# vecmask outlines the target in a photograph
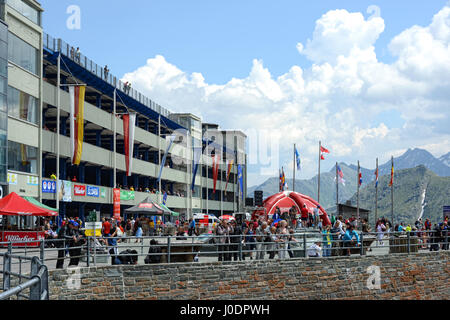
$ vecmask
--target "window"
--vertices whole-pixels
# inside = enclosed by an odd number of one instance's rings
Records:
[[[8,93],[7,97],[8,101],[8,113],[11,117],[15,117],[32,123],[34,124],[38,124],[38,99],[26,93],[20,91],[12,87],[8,86]]]
[[[38,50],[32,46],[11,33],[9,33],[8,44],[8,59],[14,63],[31,72],[37,75],[38,73]]]
[[[24,172],[26,173],[37,174],[37,148],[14,142],[8,140],[8,169],[14,171]]]
[[[21,0],[7,0],[7,3],[13,8],[21,14],[36,24],[41,25],[40,20],[40,12],[36,9],[32,7],[28,4]]]

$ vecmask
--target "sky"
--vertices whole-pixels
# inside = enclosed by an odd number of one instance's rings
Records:
[[[239,129],[247,133],[249,140],[248,186],[258,184],[277,174],[280,167],[284,167],[288,177],[292,176],[293,143],[297,143],[302,159],[302,170],[296,176],[301,179],[310,178],[318,172],[318,140],[332,152],[322,164],[322,170],[330,170],[336,161],[354,163],[360,160],[363,167],[373,168],[377,157],[383,162],[412,148],[421,147],[438,157],[450,151],[450,87],[450,9],[448,1],[368,1],[362,0],[342,1],[320,0],[308,4],[304,1],[227,0],[157,1],[130,0],[126,2],[110,0],[40,0],[44,10],[43,23],[44,31],[81,49],[82,53],[100,65],[108,65],[111,73],[132,83],[134,87],[172,112],[190,112],[200,116],[204,122],[218,123],[222,129]],[[74,5],[79,7],[80,27],[68,27],[67,23],[74,15],[66,10]]]

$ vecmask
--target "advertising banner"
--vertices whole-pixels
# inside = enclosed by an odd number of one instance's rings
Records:
[[[39,184],[39,177],[33,176],[27,176],[27,185],[36,186],[40,185]]]
[[[115,189],[117,188],[113,189],[113,218],[117,220],[121,219],[120,218],[120,207],[121,193],[120,189]]]
[[[88,186],[87,189],[87,196],[92,197],[96,197],[98,198],[100,194],[100,188],[96,187],[94,187]]]
[[[72,202],[72,183],[69,181],[61,181],[60,179],[59,184],[59,189],[58,187],[59,193],[59,200],[63,202]]]
[[[86,186],[80,185],[74,185],[74,195],[77,196],[86,196]]]
[[[120,200],[128,201],[129,200],[134,200],[135,198],[135,191],[121,190],[120,191]]]
[[[42,183],[42,193],[48,193],[55,194],[56,192],[56,181],[52,180],[43,180]]]
[[[7,180],[8,184],[13,185],[17,185],[18,181],[18,175],[13,173],[9,173],[9,171],[7,175]]]
[[[32,232],[10,231],[3,231],[5,232],[0,232],[1,236],[1,242],[13,242],[12,247],[39,247],[39,241],[45,239],[45,232]],[[26,243],[13,243],[16,242],[21,242],[23,241],[31,241]],[[31,242],[35,240],[37,242]]]

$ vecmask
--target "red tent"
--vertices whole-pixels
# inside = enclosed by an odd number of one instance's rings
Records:
[[[286,211],[287,212],[291,207],[296,207],[299,213],[301,208],[305,205],[310,213],[313,213],[313,209],[319,205],[315,200],[310,197],[296,192],[289,191],[285,191],[276,194],[269,197],[265,200],[263,205],[266,210],[265,211],[259,210],[255,211],[253,215],[257,217],[264,214],[271,215],[275,213],[276,207],[279,207],[282,213]],[[327,214],[325,210],[321,206],[319,213],[323,222],[323,225],[327,225],[331,223]]]
[[[51,217],[58,216],[58,213],[53,211],[42,208],[34,205],[13,192],[4,198],[0,200],[0,215],[11,216],[40,216]]]

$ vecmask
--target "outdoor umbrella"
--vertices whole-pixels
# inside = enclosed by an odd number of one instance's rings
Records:
[[[164,209],[148,197],[142,202],[135,206],[125,210],[125,213],[130,214],[141,214],[151,216],[159,216],[170,215],[170,211],[166,209]]]
[[[32,216],[51,217],[58,216],[57,212],[36,206],[13,192],[1,200],[0,201],[0,215],[11,216]]]

